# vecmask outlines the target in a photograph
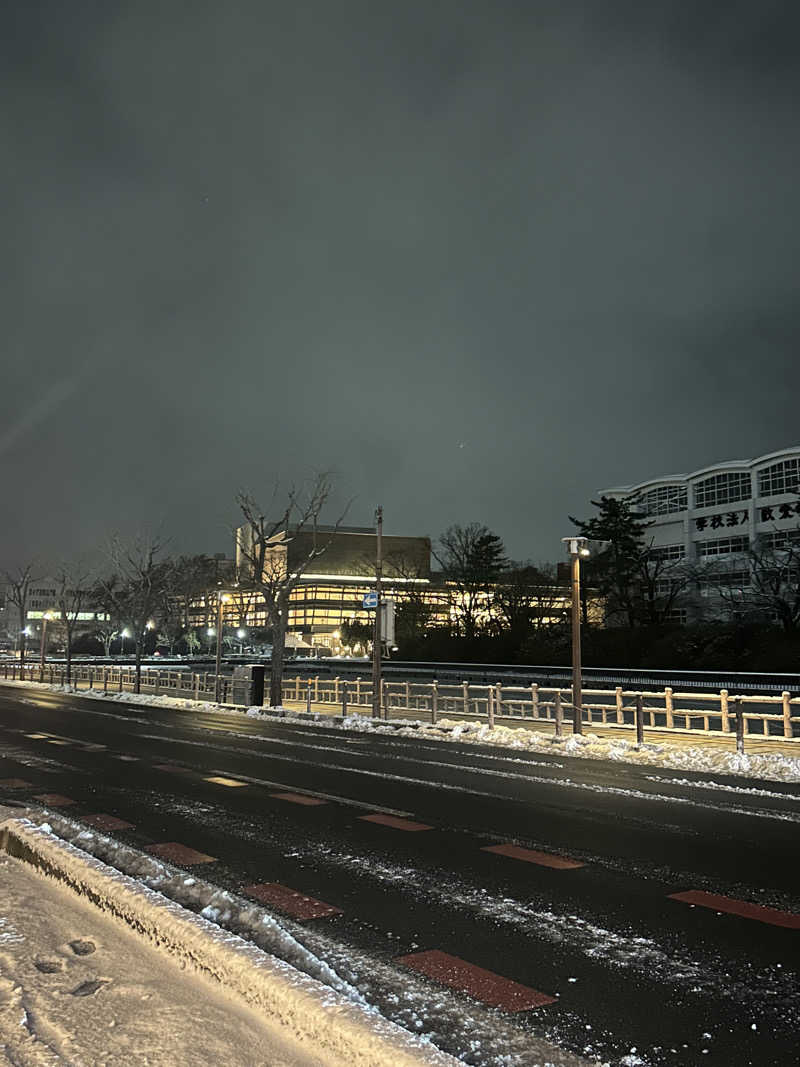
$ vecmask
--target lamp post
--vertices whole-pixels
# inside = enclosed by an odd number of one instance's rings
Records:
[[[243,640],[247,635],[247,631],[243,628],[239,628],[236,632],[237,639],[239,640],[239,654],[241,655],[243,652]]]
[[[580,559],[590,556],[589,541],[584,537],[561,538],[569,553],[571,562],[571,607],[572,629],[572,693],[573,715],[573,733],[582,734],[582,687],[581,668]]]
[[[215,681],[215,702],[219,704],[221,696],[221,668],[223,633],[223,603],[230,599],[228,595],[218,590],[217,597],[217,615],[216,638]]]
[[[372,718],[379,718],[381,714],[381,646],[382,639],[381,628],[381,592],[382,570],[382,536],[383,514],[382,506],[378,506],[375,513],[376,531],[376,563],[375,580],[376,602],[373,641],[372,701]]]
[[[40,666],[43,668],[45,664],[46,654],[46,637],[47,623],[52,617],[51,612],[45,612],[42,617],[41,641],[40,646]]]

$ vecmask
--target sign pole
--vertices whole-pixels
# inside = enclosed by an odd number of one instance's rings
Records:
[[[373,640],[372,704],[372,712],[373,718],[380,718],[381,714],[381,647],[382,643],[381,622],[381,591],[382,569],[382,536],[383,514],[382,506],[378,506],[375,513],[376,535],[376,567],[375,586],[376,598]]]
[[[580,557],[576,544],[574,552],[571,547],[572,625],[572,692],[573,714],[573,733],[582,734],[582,689],[581,666],[581,627],[580,608],[581,604],[580,589]]]

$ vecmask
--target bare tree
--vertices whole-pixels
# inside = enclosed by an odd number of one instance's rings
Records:
[[[495,625],[522,636],[531,631],[551,625],[554,620],[562,622],[564,614],[564,592],[557,586],[555,567],[544,565],[537,566],[530,563],[517,563],[503,573],[497,583],[493,598],[493,620]]]
[[[633,602],[636,608],[635,613],[641,624],[664,625],[682,594],[688,589],[693,577],[691,569],[681,560],[671,560],[653,544],[652,540],[634,555],[635,595]]]
[[[698,576],[700,583],[714,590],[726,613],[737,618],[750,614],[774,616],[787,634],[794,632],[800,627],[800,531],[784,531],[784,536],[779,543],[763,538],[750,547],[746,554],[706,567]]]
[[[466,526],[452,525],[440,536],[438,546],[433,552],[443,571],[443,576],[451,590],[451,613],[463,635],[469,638],[475,636],[481,624],[487,620],[495,583],[509,565],[502,540],[483,525],[472,523]]]
[[[25,664],[27,629],[27,610],[32,586],[39,580],[35,563],[26,563],[12,570],[4,570],[3,575],[7,585],[7,597],[10,603],[14,605],[19,615],[19,637],[20,663]]]
[[[319,519],[331,493],[332,482],[330,474],[322,473],[315,476],[305,489],[289,487],[278,517],[267,519],[259,505],[250,493],[238,493],[237,500],[244,522],[236,532],[240,584],[250,584],[262,597],[266,616],[273,634],[269,700],[271,708],[282,704],[282,682],[286,632],[290,595],[305,571],[313,561],[323,554],[332,541],[346,514],[347,507],[332,527],[321,528]],[[275,509],[278,492],[276,485],[270,506]]]
[[[55,601],[65,638],[66,680],[67,687],[71,685],[72,647],[76,627],[81,615],[89,604],[91,596],[91,584],[88,572],[79,565],[62,564],[56,569],[55,576],[56,597]]]
[[[100,580],[103,597],[109,606],[113,615],[130,626],[135,652],[135,692],[139,694],[141,686],[141,666],[148,626],[159,613],[172,582],[173,566],[171,561],[163,557],[165,542],[158,536],[141,535],[130,540],[115,537],[108,548],[113,567],[113,574]]]

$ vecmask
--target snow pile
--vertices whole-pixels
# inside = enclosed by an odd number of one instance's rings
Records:
[[[349,1067],[373,1067],[374,1063],[389,1062],[404,1067],[425,1063],[442,1067],[454,1063],[453,1059],[365,1008],[360,994],[347,996],[348,986],[324,961],[316,960],[319,968],[333,977],[340,990],[324,985],[275,956],[265,954],[261,949],[141,884],[25,819],[11,819],[1,825],[7,852],[27,860],[44,874],[69,888],[104,912],[116,918],[191,969],[217,981],[227,991],[276,1022],[302,1043],[324,1056],[323,1062],[347,1063]],[[309,950],[294,942],[300,953],[313,959]],[[281,928],[269,916],[266,925]],[[183,875],[185,885],[195,882]]]

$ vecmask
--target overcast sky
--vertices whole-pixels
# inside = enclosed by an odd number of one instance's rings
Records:
[[[226,3],[191,0],[7,0],[0,8],[2,201],[0,456],[4,500],[0,565],[90,550],[110,532],[162,524],[180,551],[228,551],[238,487],[268,498],[275,480],[299,481],[320,468],[337,471],[340,499],[355,497],[348,521],[369,523],[376,503],[384,504],[387,533],[438,535],[449,523],[483,522],[498,531],[514,558],[557,559],[570,513],[585,517],[596,489],[798,444],[798,339],[800,9],[796,3],[609,0],[230,0]]]

